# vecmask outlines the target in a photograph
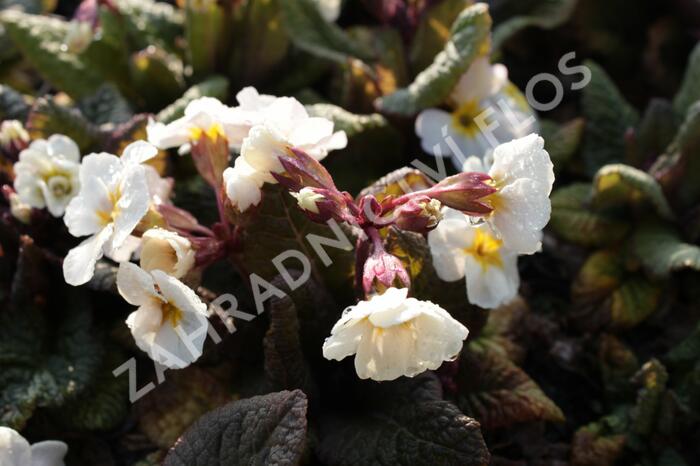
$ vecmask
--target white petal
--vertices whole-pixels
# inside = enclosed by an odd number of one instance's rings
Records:
[[[428,109],[421,112],[416,119],[415,124],[415,132],[421,140],[421,146],[424,151],[437,157],[445,157],[451,155],[451,151],[444,141],[447,134],[451,134],[451,122],[452,118],[450,114],[442,110],[434,109]]]
[[[339,329],[329,337],[325,341],[323,345],[323,356],[327,359],[341,360],[348,356],[356,353],[361,337],[371,325],[366,319],[350,321],[345,327]]]
[[[137,346],[152,357],[151,353],[154,340],[158,331],[160,330],[162,321],[162,312],[161,308],[162,302],[159,300],[153,299],[146,302],[128,316],[126,320],[126,323],[130,330]]]
[[[105,256],[117,263],[126,262],[130,261],[133,256],[141,245],[141,238],[131,235],[117,248],[114,248],[110,241],[105,245],[104,252]]]
[[[167,149],[175,147],[179,147],[189,142],[191,126],[186,118],[180,118],[167,125],[150,120],[146,129],[148,141],[152,144],[161,149]]]
[[[278,173],[284,170],[277,157],[283,153],[288,145],[282,134],[271,126],[263,125],[258,125],[250,129],[249,134],[243,142],[241,150],[241,155],[247,164],[262,176],[266,182],[273,183],[277,183],[269,173],[272,172]]]
[[[185,313],[191,313],[206,316],[207,311],[207,307],[192,289],[188,287],[177,279],[159,270],[154,270],[151,273],[162,294],[167,300],[175,305]]]
[[[121,187],[121,195],[117,203],[118,214],[114,220],[115,230],[114,237],[112,242],[114,247],[120,247],[129,235],[133,232],[135,228],[147,212],[150,204],[150,195],[144,167],[137,165],[129,165],[124,172]]]
[[[246,110],[261,110],[271,104],[276,98],[275,96],[260,94],[258,92],[253,86],[249,86],[240,90],[236,95],[236,99],[240,105],[240,107]]]
[[[435,370],[445,361],[453,360],[460,352],[464,341],[468,335],[468,331],[466,327],[454,319],[443,309],[431,303],[424,303],[424,312],[414,321],[414,325],[417,337],[416,342],[416,357],[423,370]]]
[[[281,97],[276,99],[264,110],[265,114],[265,121],[286,137],[290,136],[295,128],[300,122],[309,118],[308,114],[304,106],[297,100],[291,97]]]
[[[61,158],[71,162],[80,163],[80,152],[77,144],[73,140],[66,136],[59,134],[54,134],[48,138],[47,144],[49,154],[53,157]]]
[[[289,141],[293,146],[298,147],[306,145],[313,145],[317,143],[321,140],[328,137],[333,134],[334,123],[326,118],[318,117],[311,117],[300,121],[293,129],[288,138]]]
[[[68,446],[64,442],[58,441],[44,441],[35,443],[31,447],[32,460],[30,465],[35,466],[65,466],[64,460],[63,460],[68,450]]]
[[[248,209],[250,206],[259,204],[262,197],[262,192],[259,185],[259,177],[256,177],[251,174],[246,174],[236,163],[236,167],[229,167],[224,171],[223,176],[227,196],[233,205],[237,207],[242,212]]]
[[[30,444],[17,432],[11,428],[0,426],[0,465],[5,466],[31,466],[31,454]]]
[[[95,263],[103,256],[103,248],[105,244],[110,238],[113,232],[113,224],[108,224],[105,228],[95,235],[88,238],[76,247],[70,250],[64,259],[63,264],[64,277],[67,283],[74,286],[82,285],[90,280],[94,273]]]
[[[494,152],[494,163],[489,174],[495,179],[502,182],[509,183],[521,178],[529,178],[550,186],[550,191],[554,180],[553,165],[548,153],[544,148],[544,140],[534,133],[527,136],[498,146]]]
[[[121,159],[124,164],[140,164],[154,158],[158,153],[158,149],[153,145],[143,140],[139,140],[129,144],[124,150],[122,154]]]
[[[517,255],[511,252],[505,252],[500,255],[504,267],[490,266],[485,269],[470,256],[467,259],[467,270],[466,275],[468,302],[487,309],[492,309],[509,302],[517,295],[520,281],[517,265]]]
[[[39,186],[40,179],[32,173],[23,172],[18,174],[14,181],[14,188],[21,201],[22,202],[36,208],[44,208],[46,204],[43,194],[43,190]]]
[[[136,306],[140,306],[154,299],[160,299],[153,279],[150,274],[133,263],[128,262],[124,262],[120,264],[117,275],[117,285],[120,295],[129,303]]]
[[[488,56],[483,56],[474,60],[465,74],[462,75],[451,96],[453,100],[460,104],[472,101],[480,101],[490,95],[494,87],[494,70],[490,63]],[[498,72],[503,71],[499,69]]]
[[[479,157],[473,156],[469,156],[462,165],[461,170],[463,172],[481,172],[485,173],[487,170],[483,159]]]

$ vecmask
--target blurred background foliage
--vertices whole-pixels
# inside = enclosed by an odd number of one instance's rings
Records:
[[[128,142],[144,137],[148,114],[165,123],[178,118],[190,100],[210,95],[232,105],[238,89],[252,84],[265,93],[292,95],[348,133],[349,146],[325,160],[339,187],[355,194],[372,183],[373,193],[390,192],[398,178],[416,182],[416,173],[401,171],[377,180],[417,158],[432,167],[435,160],[421,152],[412,125],[417,108],[440,102],[455,82],[433,74],[417,97],[406,90],[452,39],[466,58],[491,29],[492,58],[507,65],[511,79],[521,90],[536,73],[553,73],[564,85],[563,103],[540,117],[541,131],[558,173],[543,253],[521,260],[521,299],[489,313],[466,305],[463,284],[438,281],[423,236],[394,233],[387,239],[393,252],[408,263],[417,296],[439,302],[472,331],[460,358],[435,373],[381,385],[357,380],[345,364],[330,364],[320,358],[320,345],[339,313],[352,299],[350,256],[338,257],[331,271],[317,270],[313,281],[287,298],[271,302],[266,313],[217,345],[211,345],[196,366],[166,374],[166,382],[134,405],[129,405],[127,376],[113,377],[111,371],[133,354],[139,361],[139,387],[156,378],[151,362],[136,349],[123,322],[128,309],[113,293],[114,269],[106,261],[86,290],[63,286],[59,259],[75,243],[58,220],[36,211],[28,227],[12,221],[4,204],[0,231],[0,423],[20,429],[31,439],[60,438],[70,445],[68,464],[157,465],[178,437],[192,424],[182,443],[196,446],[199,436],[216,438],[241,450],[240,463],[261,461],[259,441],[266,434],[249,425],[250,439],[226,428],[253,412],[270,432],[288,425],[290,434],[270,441],[283,452],[281,464],[426,464],[691,466],[700,463],[700,247],[700,48],[695,46],[700,28],[700,4],[694,1],[552,0],[490,0],[488,20],[476,18],[462,29],[453,24],[470,0],[344,0],[337,24],[324,20],[314,0],[181,0],[175,4],[145,0],[0,0],[0,120],[21,119],[34,139],[62,132],[77,141],[83,153],[103,150],[118,153]],[[250,226],[244,262],[267,279],[275,279],[268,261],[312,227],[278,191],[268,191],[258,224]],[[213,197],[187,158],[163,153],[158,162],[159,171],[177,178],[176,203],[205,221],[214,214]],[[199,292],[206,297],[229,291],[239,298],[241,310],[254,308],[244,282],[226,265],[205,272]],[[570,89],[577,78],[558,69],[559,58],[570,51],[591,70],[591,82],[581,91]],[[194,464],[186,451],[174,449],[165,464]],[[534,90],[538,101],[550,101],[555,90],[543,83]],[[73,17],[91,22],[90,35],[76,33]],[[4,158],[0,170],[3,185],[11,179],[11,162]],[[220,407],[230,400],[251,398],[242,403]]]

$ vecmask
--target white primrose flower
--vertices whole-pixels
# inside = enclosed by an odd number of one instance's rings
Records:
[[[93,39],[93,29],[90,21],[74,20],[69,21],[67,32],[64,39],[63,47],[68,51],[72,53],[79,54],[86,50],[92,41]]]
[[[143,269],[149,272],[156,270],[160,270],[176,278],[180,278],[184,276],[194,267],[195,261],[195,252],[192,248],[191,242],[186,238],[174,232],[159,228],[151,228],[142,235],[141,243],[140,264]]]
[[[544,140],[536,134],[531,134],[525,137],[500,145],[493,151],[493,163],[487,172],[498,191],[485,198],[494,210],[485,219],[507,248],[519,254],[532,254],[540,250],[543,229],[548,222],[551,214],[551,202],[549,198],[555,178],[552,164],[549,154],[544,148]]]
[[[19,161],[14,164],[14,170],[16,177],[14,181],[14,188],[22,202],[36,208],[47,208],[54,217],[62,216],[69,202],[77,193],[79,189],[78,173],[80,165],[80,153],[77,144],[66,136],[55,134],[46,140],[42,139],[33,141],[30,145],[19,154]]]
[[[71,250],[64,259],[63,268],[66,282],[75,286],[86,283],[93,275],[96,262],[107,252],[112,254],[125,244],[133,231],[148,211],[151,201],[146,169],[141,163],[154,157],[157,153],[157,148],[143,141],[137,141],[126,147],[121,158],[107,153],[91,154],[84,157],[80,170],[80,193],[70,201],[63,220],[72,236],[91,236]]]
[[[361,302],[346,309],[322,347],[324,358],[340,360],[355,353],[355,370],[361,379],[369,378],[378,381],[393,380],[401,376],[412,377],[427,370],[437,369],[443,362],[456,359],[468,334],[467,328],[451,317],[449,313],[436,304],[407,297],[408,289],[389,288],[383,294],[373,296],[370,300]]]
[[[21,222],[25,224],[29,224],[31,219],[32,206],[29,205],[21,201],[21,200],[17,194],[13,192],[9,196],[11,215]]]
[[[190,102],[185,109],[184,116],[166,125],[150,119],[147,128],[148,141],[160,149],[167,149],[179,146],[181,152],[188,152],[192,142],[196,141],[205,135],[212,139],[222,135],[227,139],[230,147],[237,147],[236,141],[240,140],[240,129],[231,112],[231,108],[225,105],[215,98],[209,97],[201,97]]]
[[[207,308],[194,291],[175,278],[160,270],[154,270],[149,273],[132,263],[124,262],[120,264],[117,276],[117,285],[119,292],[126,301],[139,308],[128,316],[126,323],[132,334],[138,347],[149,355],[152,359],[169,368],[178,369],[186,367],[201,356],[204,342],[207,334]]]
[[[455,167],[460,168],[467,157],[472,155],[483,157],[497,145],[526,135],[539,129],[533,112],[522,94],[507,78],[507,69],[501,64],[491,65],[487,56],[482,56],[474,61],[455,87],[448,102],[454,110],[450,112],[438,109],[428,109],[421,112],[416,119],[415,126],[416,134],[420,137],[423,150],[435,156],[451,156]]]
[[[20,434],[11,428],[0,426],[0,466],[65,466],[64,457],[68,451],[68,447],[64,442],[58,441],[46,441],[38,442],[32,445]]]
[[[0,148],[8,150],[14,145],[18,144],[26,145],[30,140],[30,136],[20,121],[16,120],[4,120],[0,125]]]
[[[428,233],[428,240],[434,267],[440,279],[447,281],[466,279],[467,295],[469,302],[484,308],[495,308],[510,301],[516,296],[520,282],[517,266],[517,254],[505,248],[503,242],[497,238],[486,222],[476,225],[464,213],[446,207],[443,212],[443,219],[436,228]]]
[[[318,214],[319,213],[319,209],[316,203],[318,201],[322,201],[326,198],[323,195],[318,193],[312,189],[308,187],[303,187],[299,192],[290,194],[297,200],[298,205],[301,209],[306,210],[310,212]]]
[[[315,159],[322,160],[332,150],[344,148],[347,144],[347,137],[344,131],[334,132],[334,123],[326,118],[309,116],[304,106],[294,98],[280,96],[264,109],[264,122],[251,128],[241,147],[241,153],[234,165],[223,172],[227,194],[233,205],[237,206],[240,211],[244,211],[251,205],[256,205],[260,200],[259,190],[265,182],[274,184],[276,181],[271,173],[281,173],[283,169],[278,157],[287,153],[293,148],[302,150]]]

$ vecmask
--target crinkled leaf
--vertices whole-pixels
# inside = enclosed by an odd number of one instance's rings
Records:
[[[598,358],[600,366],[602,379],[607,393],[611,395],[624,394],[631,388],[630,379],[639,369],[639,363],[635,354],[623,341],[610,334],[604,334],[600,336],[598,352]]]
[[[63,134],[73,139],[84,153],[98,142],[99,135],[96,127],[82,115],[78,109],[61,105],[52,96],[38,98],[30,111],[27,121],[27,130],[32,138],[47,138],[54,134]]]
[[[157,120],[164,123],[169,123],[183,116],[185,108],[191,101],[205,96],[217,98],[221,100],[225,99],[228,93],[229,84],[227,79],[221,76],[212,76],[207,79],[189,88],[180,98],[158,113],[156,117]]]
[[[601,67],[592,62],[588,61],[584,64],[591,70],[591,81],[582,91],[583,114],[586,119],[586,127],[584,135],[583,158],[586,171],[591,175],[595,174],[600,167],[607,164],[624,161],[625,157],[625,135],[628,129],[636,126],[639,116],[637,112],[622,96],[610,78]]]
[[[282,13],[283,22],[292,41],[299,48],[313,55],[336,61],[343,62],[350,57],[355,57],[365,60],[369,60],[373,57],[366,51],[356,45],[340,27],[323,19],[316,3],[312,0],[279,0]]]
[[[614,164],[601,167],[597,172],[593,181],[592,204],[597,207],[604,207],[641,204],[643,202],[648,202],[660,216],[666,219],[672,219],[674,215],[658,182],[646,172],[624,164]]]
[[[77,56],[64,50],[63,41],[68,30],[67,23],[58,19],[46,16],[28,14],[15,10],[5,10],[0,16],[0,22],[6,29],[15,44],[26,58],[48,82],[75,98],[79,98],[94,93],[102,82],[101,76]]]
[[[512,426],[518,423],[540,420],[556,422],[564,422],[564,415],[556,405],[525,372],[506,357],[495,352],[487,351],[475,353],[464,349],[459,360],[459,369],[455,379],[457,389],[456,398],[458,406],[466,413],[477,418],[485,430]]]
[[[625,435],[605,435],[601,432],[598,425],[594,423],[583,427],[577,430],[573,437],[571,449],[571,466],[614,466],[622,453],[625,443]]]
[[[190,366],[182,370],[165,372],[165,381],[142,398],[137,406],[140,413],[139,420],[140,428],[153,443],[162,448],[168,448],[196,421],[207,412],[229,401],[230,397],[225,387],[207,372],[195,366]]]
[[[623,238],[629,229],[628,223],[618,216],[608,212],[595,210],[590,207],[590,203],[592,187],[587,183],[573,183],[555,191],[551,197],[552,211],[549,226],[558,236],[569,242],[585,246],[599,246],[616,242]]]
[[[135,39],[135,48],[142,49],[152,45],[156,45],[171,52],[177,52],[178,38],[184,35],[184,16],[181,10],[168,3],[154,0],[116,0],[114,2],[124,18],[124,26],[130,37]]]
[[[540,120],[541,130],[542,136],[545,142],[545,148],[548,152],[553,163],[556,172],[560,172],[569,162],[578,150],[583,136],[584,128],[584,120],[581,118],[577,118],[560,125],[550,120]]]
[[[628,152],[626,162],[627,164],[638,167],[647,165],[650,160],[654,160],[658,155],[662,153],[673,140],[681,120],[676,115],[670,102],[664,99],[654,98],[649,103],[640,122],[636,132],[633,146],[634,150]]]
[[[445,45],[443,50],[436,56],[431,65],[417,75],[413,82],[408,86],[380,99],[376,103],[377,108],[384,112],[410,116],[427,107],[441,105],[447,98],[460,78],[466,71],[482,50],[487,41],[491,25],[491,21],[486,4],[478,3],[464,10],[457,18],[452,26],[450,39]]]
[[[651,433],[657,420],[658,415],[663,393],[665,392],[668,379],[668,374],[665,367],[656,359],[652,359],[643,365],[640,371],[635,375],[635,379],[639,382],[641,386],[638,392],[636,404],[631,413],[632,429],[635,433],[642,435],[647,435]]]
[[[121,94],[116,87],[110,84],[104,84],[93,94],[84,98],[78,103],[78,107],[86,120],[98,125],[107,124],[116,124],[123,123],[129,120],[133,115],[130,105]]]
[[[5,85],[0,85],[0,120],[5,120],[16,119],[21,121],[25,120],[29,111],[30,107],[23,95],[10,87]]]
[[[407,400],[403,403],[391,403],[391,399],[384,398],[388,406],[383,409],[376,409],[362,416],[342,417],[335,418],[322,425],[319,449],[319,456],[324,463],[340,466],[358,466],[384,464],[411,466],[455,465],[464,466],[487,466],[490,456],[481,434],[479,423],[465,415],[451,402],[439,400]]]
[[[434,58],[443,48],[450,37],[450,30],[453,23],[460,13],[472,3],[470,0],[446,0],[433,5],[422,15],[413,39],[410,51],[410,58],[412,69],[418,70],[422,70],[428,67],[432,62]]]
[[[145,108],[154,110],[161,109],[182,94],[184,88],[183,65],[180,59],[157,47],[151,46],[132,55],[129,62],[130,75],[133,86],[143,101]]]
[[[652,223],[643,225],[637,229],[633,237],[634,252],[644,267],[656,276],[666,277],[676,270],[691,269],[700,271],[700,247],[683,241],[675,230],[665,225],[658,223]]]
[[[679,117],[684,117],[691,105],[700,99],[700,44],[697,44],[689,56],[685,70],[685,74],[680,88],[673,100],[673,107]]]
[[[528,27],[538,27],[544,29],[553,29],[565,23],[572,15],[578,0],[541,0],[536,2],[523,2],[532,8],[528,11],[524,11],[517,15],[496,24],[493,31],[493,48],[497,50],[511,37],[519,31]]]
[[[673,368],[680,367],[691,368],[700,360],[700,324],[698,324],[688,336],[681,341],[668,352],[664,359],[672,369]]]
[[[369,195],[375,196],[377,200],[381,201],[388,196],[398,197],[404,194],[428,188],[434,184],[425,174],[418,170],[406,167],[395,170],[384,176],[369,186],[362,190],[358,197]]]
[[[170,451],[164,462],[164,466],[211,466],[227,464],[273,464],[283,466],[291,466],[299,464],[305,447],[307,426],[306,414],[307,410],[307,398],[301,390],[279,392],[235,401],[208,413],[203,416],[180,438]]]
[[[526,314],[530,312],[527,302],[519,296],[507,304],[488,311],[488,319],[478,338],[470,337],[468,341],[469,348],[473,353],[492,352],[506,357],[515,362],[521,361],[527,350],[515,341],[516,333],[525,320]]]

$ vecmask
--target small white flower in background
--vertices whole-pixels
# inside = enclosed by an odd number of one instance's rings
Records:
[[[36,208],[47,208],[54,217],[62,216],[70,200],[78,193],[79,187],[78,173],[80,165],[80,153],[77,144],[66,136],[55,134],[46,140],[42,139],[36,140],[20,153],[19,160],[14,166],[15,177],[14,188],[22,202]]]
[[[83,52],[89,46],[93,39],[93,29],[89,21],[71,20],[68,25],[68,30],[64,39],[64,46],[66,50],[72,53],[79,54]]]
[[[184,368],[201,357],[203,345],[207,334],[207,306],[199,298],[194,291],[175,278],[160,270],[154,270],[149,273],[128,261],[120,264],[117,276],[117,284],[119,292],[126,301],[139,308],[128,316],[126,323],[130,329],[138,347],[145,352],[154,360],[170,368],[177,369]]]
[[[455,167],[460,169],[466,158],[470,156],[483,157],[497,145],[526,135],[539,129],[533,112],[520,92],[507,78],[507,69],[501,64],[490,65],[488,57],[484,56],[475,60],[457,84],[450,97],[451,112],[438,109],[427,109],[419,114],[415,123],[416,134],[420,137],[423,150],[436,156],[451,156]]]
[[[310,117],[304,106],[294,98],[279,97],[263,110],[264,122],[251,128],[241,147],[241,154],[233,166],[223,171],[227,194],[232,203],[242,212],[252,205],[256,205],[260,199],[259,190],[265,182],[275,184],[275,180],[271,173],[279,173],[284,170],[278,158],[293,148],[302,150],[318,161],[324,159],[329,151],[344,148],[347,144],[347,137],[344,131],[334,132],[334,123],[323,117]],[[244,188],[234,187],[235,182],[243,184]]]
[[[331,23],[336,21],[340,15],[342,3],[342,0],[314,0],[318,7],[320,13],[324,20]]]
[[[407,297],[408,289],[389,288],[381,295],[377,295],[345,310],[341,318],[335,325],[323,346],[324,358],[340,360],[355,353],[355,366],[358,376],[363,379],[371,378],[378,381],[393,380],[401,376],[412,377],[427,370],[437,369],[443,362],[452,360],[457,357],[468,334],[467,328],[451,317],[449,313],[436,304]]]
[[[520,282],[517,266],[517,254],[505,248],[502,241],[498,239],[486,223],[475,225],[464,213],[446,207],[443,212],[444,217],[434,230],[428,233],[428,241],[435,269],[440,279],[447,281],[466,279],[467,296],[470,303],[486,308],[495,308],[512,300],[517,294]]]
[[[68,451],[68,447],[64,442],[58,441],[46,441],[38,442],[32,445],[20,434],[16,431],[7,427],[0,427],[0,466],[65,466],[64,457]]]
[[[500,145],[493,151],[493,163],[489,169],[488,173],[498,191],[485,198],[494,210],[485,219],[507,248],[519,254],[533,254],[541,249],[542,231],[550,219],[551,211],[550,195],[554,181],[553,165],[547,152],[544,148],[544,140],[536,134],[531,134],[525,137]]]
[[[323,195],[318,193],[312,189],[308,187],[303,187],[299,192],[290,194],[296,198],[298,205],[301,209],[306,210],[310,212],[318,214],[319,213],[319,209],[316,203],[317,201],[321,201],[325,199]]]
[[[206,135],[209,139],[214,139],[220,136],[226,137],[230,147],[236,147],[235,141],[239,139],[240,129],[232,117],[231,108],[225,105],[215,98],[209,97],[201,97],[190,102],[185,109],[184,116],[166,125],[162,123],[150,120],[147,127],[148,141],[160,149],[167,149],[176,147],[180,148],[180,152],[188,152],[191,143]]]
[[[174,232],[159,228],[153,228],[146,231],[142,236],[141,243],[140,264],[143,269],[148,272],[155,270],[160,270],[176,278],[180,278],[184,276],[194,267],[195,261],[195,252],[192,248],[191,243],[188,239]]]
[[[30,142],[30,136],[20,121],[16,120],[5,120],[0,125],[0,148],[6,150],[10,150],[14,147],[24,148]]]
[[[145,166],[140,164],[154,157],[157,153],[157,148],[143,141],[137,141],[126,147],[121,158],[107,153],[90,154],[84,157],[80,170],[80,193],[70,201],[63,220],[72,236],[91,236],[70,251],[63,262],[64,277],[67,283],[75,286],[83,284],[92,279],[96,262],[109,250],[112,254],[125,244],[133,231],[148,211],[151,201]]]

